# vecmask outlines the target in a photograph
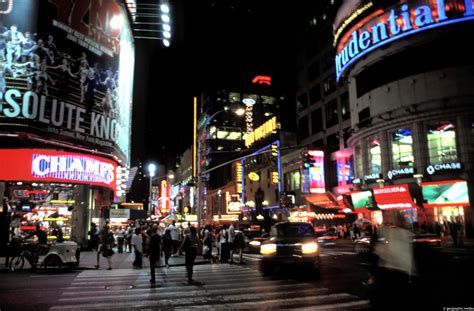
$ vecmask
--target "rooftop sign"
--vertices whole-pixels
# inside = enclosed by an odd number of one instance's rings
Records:
[[[412,3],[403,2],[388,9],[388,11],[377,10],[343,34],[336,47],[336,55],[335,60],[337,79],[338,81],[348,67],[354,63],[361,57],[382,46],[405,37],[425,30],[474,19],[474,10],[472,0],[454,0],[447,4],[445,0],[422,0],[416,1],[416,5]]]

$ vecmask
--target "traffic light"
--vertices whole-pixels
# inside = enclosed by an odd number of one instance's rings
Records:
[[[306,151],[304,153],[303,151],[302,159],[303,165],[305,169],[308,169],[313,166],[315,162],[313,156],[308,153],[310,152]]]

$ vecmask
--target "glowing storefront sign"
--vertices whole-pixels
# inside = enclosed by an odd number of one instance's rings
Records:
[[[413,199],[410,194],[409,188],[407,184],[399,184],[401,185],[386,186],[373,189],[373,195],[377,204],[380,209],[398,209],[414,208],[418,207],[414,204]]]
[[[245,144],[247,148],[255,142],[264,138],[269,135],[274,131],[277,129],[277,124],[276,115],[252,132],[246,134],[245,137]]]
[[[2,149],[0,153],[0,180],[19,180],[49,182],[59,182],[96,185],[106,187],[115,191],[116,187],[116,163],[107,159],[84,154],[37,149]]]
[[[363,56],[380,47],[394,41],[425,30],[474,19],[474,10],[472,0],[453,0],[448,2],[443,0],[422,0],[417,2],[416,6],[411,3],[403,2],[392,7],[386,12],[379,10],[364,20],[362,25],[356,25],[345,33],[339,41],[336,48],[337,53],[335,58],[337,81],[338,81],[347,68]]]
[[[241,162],[236,162],[235,166],[236,168],[236,192],[238,193],[242,193],[242,192],[243,184],[242,186],[243,178],[242,171],[243,167]]]
[[[250,172],[248,175],[249,179],[252,181],[259,181],[260,179],[260,175],[258,173],[254,172]]]
[[[270,76],[266,76],[259,75],[255,76],[251,83],[258,84],[265,84],[271,86],[271,82],[272,78]]]
[[[460,180],[446,180],[448,181],[430,182],[425,182],[421,183],[422,189],[423,199],[427,202],[422,205],[426,208],[437,207],[460,206],[468,206],[470,205],[468,189],[466,181]]]
[[[322,193],[326,192],[325,187],[324,161],[324,152],[316,150],[308,150],[308,154],[313,158],[314,163],[309,169],[309,193]]]

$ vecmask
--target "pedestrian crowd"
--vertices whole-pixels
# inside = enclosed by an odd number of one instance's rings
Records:
[[[118,253],[134,253],[133,269],[143,269],[143,257],[148,257],[150,262],[151,284],[156,284],[155,272],[157,264],[163,257],[166,268],[169,268],[169,257],[185,256],[185,264],[187,271],[187,282],[193,285],[193,267],[197,256],[201,254],[205,260],[215,263],[243,264],[243,253],[245,246],[244,229],[235,230],[234,224],[218,226],[207,225],[199,231],[188,222],[185,228],[181,222],[178,226],[175,220],[167,226],[160,224],[147,224],[135,226],[131,223],[126,227],[120,226],[114,229],[107,223],[100,229],[95,223],[91,223],[91,228],[89,232],[89,248],[97,252],[97,261],[96,268],[100,268],[100,256],[107,258],[108,270],[112,269],[112,257],[115,253],[114,248],[116,247]],[[238,257],[234,262],[234,255]]]

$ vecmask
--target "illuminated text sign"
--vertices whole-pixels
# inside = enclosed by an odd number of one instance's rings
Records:
[[[381,209],[391,209],[398,208],[396,209],[411,208],[415,208],[417,207],[414,203],[409,191],[408,185],[404,184],[399,185],[389,186],[385,187],[375,188],[373,190],[374,197],[377,203],[377,206]]]
[[[277,122],[276,117],[273,117],[262,125],[256,129],[252,132],[246,134],[245,139],[245,143],[246,147],[248,147],[254,143],[256,141],[260,140],[269,135],[274,131],[277,129]]]
[[[242,183],[243,179],[242,172],[242,166],[241,162],[236,162],[236,192],[238,193],[242,193]]]
[[[324,152],[316,150],[309,150],[308,153],[313,158],[314,163],[309,169],[309,179],[310,177],[309,192],[312,193],[326,193],[325,186],[324,161]]]
[[[95,156],[69,152],[63,152],[51,150],[35,149],[3,149],[0,153],[0,180],[54,182],[58,182],[82,184],[88,184],[106,187],[115,191],[116,189],[116,163],[108,159]]]
[[[357,25],[349,30],[341,39],[338,43],[335,61],[337,78],[339,80],[344,71],[358,59],[381,46],[418,32],[438,27],[455,23],[474,19],[474,12],[472,0],[458,0],[450,1],[448,5],[445,0],[426,1],[418,1],[416,7],[412,4],[404,2],[393,7],[387,12],[376,11],[372,17],[365,23],[361,26]]]

